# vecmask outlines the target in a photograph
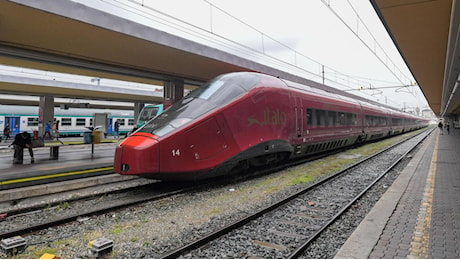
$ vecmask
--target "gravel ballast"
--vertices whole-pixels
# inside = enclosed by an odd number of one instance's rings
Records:
[[[114,244],[113,251],[106,257],[113,258],[158,258],[163,254],[214,230],[235,221],[248,213],[253,212],[297,191],[305,186],[302,180],[313,179],[338,170],[342,166],[350,164],[375,151],[380,149],[382,145],[394,142],[401,137],[397,137],[379,143],[366,145],[340,154],[264,176],[241,182],[236,182],[216,187],[211,187],[203,191],[183,194],[99,216],[91,216],[69,224],[39,232],[25,238],[28,244],[25,252],[14,256],[10,256],[0,253],[0,258],[38,258],[45,253],[51,253],[63,258],[88,258],[87,245],[92,240],[103,237],[113,240]],[[330,237],[318,239],[319,243],[309,250],[304,258],[332,258],[340,247],[360,221],[397,176],[400,170],[394,170],[394,177],[390,176],[384,179],[370,195],[366,195],[356,209],[349,214],[350,218],[344,217],[342,222],[328,232]],[[52,211],[61,210],[78,211],[78,207],[72,208],[53,207],[46,210]],[[28,220],[33,221],[33,214],[22,220],[26,226]]]

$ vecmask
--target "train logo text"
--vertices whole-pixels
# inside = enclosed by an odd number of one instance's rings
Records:
[[[282,125],[286,124],[287,117],[285,112],[280,112],[280,110],[279,109],[273,110],[268,109],[270,108],[266,108],[263,113],[263,118],[262,120],[256,119],[254,115],[251,115],[248,119],[248,125],[246,126],[250,126],[254,124],[257,124],[261,126],[270,125]]]

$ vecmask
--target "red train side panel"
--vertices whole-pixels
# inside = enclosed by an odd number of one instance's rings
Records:
[[[303,156],[353,144],[357,142],[383,137],[387,135],[416,128],[415,118],[372,105],[320,91],[292,82],[286,82],[274,77],[256,73],[232,73],[220,76],[185,97],[119,144],[116,150],[114,168],[117,173],[166,180],[193,180],[218,176],[228,173],[232,168],[250,165],[261,165],[298,156]]]
[[[159,157],[160,159],[158,142],[155,136],[150,134],[143,133],[131,136],[120,143],[117,147],[115,153],[115,159],[114,168],[115,172],[129,174],[148,174],[152,172],[158,172],[159,168]]]

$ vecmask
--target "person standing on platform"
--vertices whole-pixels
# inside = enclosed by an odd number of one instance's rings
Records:
[[[51,134],[51,121],[48,121],[45,126],[45,132],[43,136],[43,139],[45,139],[46,135],[48,135],[50,140],[54,139],[53,138]]]
[[[7,123],[4,129],[3,134],[5,137],[5,143],[10,137],[11,129],[10,131],[9,123],[8,125]],[[1,137],[0,140],[1,142]]]
[[[443,125],[442,121],[439,121],[438,126],[440,130],[440,134],[442,135],[443,133]]]
[[[119,136],[119,128],[120,124],[119,124],[118,120],[116,120],[114,126],[114,138],[118,138]]]
[[[448,121],[446,121],[445,124],[445,128],[447,132],[448,136],[450,133],[450,125]]]
[[[60,135],[59,129],[59,125],[60,121],[58,120],[53,124],[52,128],[53,134],[56,138],[56,140],[58,140],[61,144],[65,144],[59,139],[59,133]]]

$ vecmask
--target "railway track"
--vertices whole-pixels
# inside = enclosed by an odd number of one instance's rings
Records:
[[[152,190],[160,191],[166,188],[159,188],[160,184],[153,184],[154,180],[131,178],[112,173],[104,173],[105,176],[87,177],[78,180],[60,181],[49,184],[37,185],[30,187],[0,191],[0,206],[2,210],[0,214],[5,214],[10,217],[17,215],[22,215],[26,216],[31,212],[40,212],[49,207],[57,207],[71,203],[77,203],[91,197],[95,197],[115,193],[129,192],[131,190],[137,190],[137,194],[150,194]],[[243,174],[231,177],[233,182],[243,181],[291,167],[313,161],[345,151],[350,148],[344,148],[326,152],[306,158],[299,159],[270,167],[254,169]],[[202,182],[212,185],[224,184],[229,180],[223,179],[221,180],[212,180],[208,182]],[[56,220],[57,224],[71,221],[79,217],[75,215],[66,220]],[[98,214],[99,209],[95,209],[81,215],[87,215]],[[100,210],[101,213],[110,211],[110,205]],[[123,201],[114,206],[115,210],[123,206]],[[128,201],[126,207],[137,203]],[[197,189],[203,185],[194,185],[194,188],[188,190]],[[140,203],[151,200],[147,198],[145,201],[141,198],[138,203]],[[53,226],[51,222],[43,227]],[[157,196],[162,197],[155,193],[153,200]],[[4,237],[0,232],[0,238]],[[22,233],[19,230],[15,233]],[[33,230],[38,230],[38,226]],[[17,194],[12,197],[11,194]]]
[[[38,187],[25,188],[31,192],[21,192],[26,196],[4,200],[0,200],[0,205],[3,209],[0,213],[8,217],[10,221],[0,228],[0,239],[18,235],[22,235],[78,220],[86,216],[97,215],[168,197],[181,193],[196,191],[207,185],[214,186],[224,183],[228,180],[213,180],[199,184],[192,185],[181,183],[177,184],[157,182],[153,180],[130,178],[113,174],[118,179],[110,181],[99,181],[100,178],[108,178],[112,176],[93,177],[93,184],[87,184],[85,179],[83,184],[77,185],[72,182],[64,181],[51,184],[59,187],[59,192],[51,193],[45,191],[53,190],[48,183],[41,194]],[[237,176],[231,181],[242,181],[290,167],[312,161],[343,151],[345,149],[339,149],[335,151],[329,152],[264,169],[256,169],[243,176]],[[33,214],[42,215],[40,223],[24,226],[22,219]],[[76,214],[66,214],[65,209],[79,203],[89,206],[78,206],[86,209]],[[117,203],[109,202],[101,206],[98,198],[110,196]],[[13,189],[9,192],[16,193]]]
[[[293,195],[277,202],[259,211],[254,213],[185,245],[162,255],[161,258],[274,258],[298,258],[314,242],[317,237],[349,209],[356,205],[360,198],[410,153],[429,134],[427,130],[424,133],[403,141],[384,150],[379,153],[364,159],[341,171],[331,175],[313,184]]]
[[[111,196],[110,200],[118,202],[101,207],[96,203],[89,200],[88,204],[93,204],[93,209],[89,209],[90,207],[85,207],[85,211],[82,211],[77,214],[72,214],[65,216],[61,216],[61,210],[66,207],[73,207],[71,203],[65,201],[48,208],[36,209],[32,209],[29,211],[21,212],[16,216],[11,216],[13,220],[7,223],[17,225],[13,227],[2,225],[3,229],[0,229],[0,239],[20,235],[24,236],[28,234],[66,223],[77,221],[84,220],[85,216],[98,215],[119,210],[125,208],[134,207],[139,204],[150,201],[154,201],[158,199],[170,197],[180,193],[185,193],[200,189],[199,187],[166,187],[160,188],[160,184],[152,184],[144,188],[138,187],[135,188],[137,195],[130,198],[124,195],[109,194],[106,196]],[[26,227],[21,227],[22,218],[26,218],[32,214],[42,214],[44,221],[31,225],[29,221]],[[302,206],[303,209],[307,205],[318,217],[323,213],[326,215],[327,211],[310,205],[310,203],[319,205],[324,203],[311,200]],[[276,243],[267,242],[262,239],[257,239],[255,243],[259,243],[258,247],[277,247]],[[172,252],[172,254],[162,256],[167,258],[174,257],[178,257],[177,253]],[[271,233],[277,236],[281,235],[280,231],[272,229]],[[51,211],[60,216],[49,217]],[[299,162],[290,162],[291,166],[304,162]],[[258,175],[267,170],[261,170],[253,175]],[[280,223],[284,225],[289,225],[289,221]],[[184,253],[189,249],[184,249],[179,255]],[[199,246],[199,244],[194,244],[191,248]],[[186,252],[185,258],[189,256]],[[317,223],[312,225],[316,227]],[[271,248],[271,250],[280,250]],[[245,257],[243,254],[239,257]],[[221,230],[219,234],[223,234]],[[152,190],[157,192],[152,193]],[[255,217],[248,217],[250,219]]]
[[[78,198],[74,198],[51,204],[35,206],[35,205],[18,210],[3,212],[8,220],[4,222],[0,228],[0,239],[16,236],[24,236],[29,234],[35,232],[67,223],[79,220],[87,216],[98,215],[141,204],[147,202],[155,201],[181,193],[188,192],[199,188],[203,185],[198,185],[192,186],[184,184],[177,184],[175,185],[158,182],[154,182],[120,190],[116,190],[109,192],[97,195]],[[67,213],[65,209],[74,207],[74,204],[80,204],[76,206],[82,209],[76,213]],[[31,215],[34,215],[34,218],[40,220],[35,223],[23,221]]]

